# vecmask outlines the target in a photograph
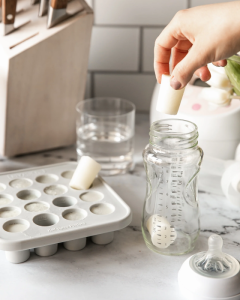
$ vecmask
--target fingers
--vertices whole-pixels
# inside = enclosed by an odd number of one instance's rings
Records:
[[[204,66],[198,69],[197,70],[195,73],[195,75],[197,75],[201,80],[205,82],[206,81],[210,80],[211,76],[211,74],[207,66]]]
[[[189,82],[193,75],[196,70],[200,69],[200,71],[203,76],[208,75],[206,68],[201,68],[205,66],[208,59],[208,56],[206,52],[206,49],[202,43],[195,41],[195,42],[190,50],[185,56],[175,67],[172,73],[171,80],[171,86],[175,89],[180,89],[186,86],[187,83]]]
[[[161,84],[161,78],[162,74],[170,75],[169,66],[169,62],[171,54],[171,49],[168,49],[163,47],[159,45],[155,45],[155,51],[154,58],[155,56],[154,63],[154,67],[156,78],[159,84],[160,82]]]
[[[218,60],[220,61],[212,62],[213,66],[214,65],[218,67],[225,67],[227,64],[227,60]]]
[[[177,44],[178,40],[172,36],[170,32],[169,31],[169,26],[167,26],[162,32],[156,40],[154,50],[154,68],[156,77],[158,82],[161,83],[161,78],[162,74],[166,74],[168,75],[170,74],[169,69],[169,62],[171,54],[171,49]]]
[[[192,42],[191,44],[189,40],[179,40],[175,46],[172,51],[172,65],[173,71],[178,64],[178,63],[182,61],[188,53],[189,50],[192,46]],[[181,88],[181,82],[177,80],[173,77],[171,81],[171,86],[175,89],[177,90]]]
[[[172,64],[173,70],[177,64],[187,55],[189,50],[192,46],[192,44],[189,40],[185,39],[187,40],[182,40],[178,41],[176,45],[173,47],[172,54]]]
[[[196,70],[196,72],[194,74],[198,76],[202,81],[206,81],[210,80],[211,76],[211,74],[207,66],[204,66]],[[212,62],[212,64],[218,67],[223,67],[227,65],[227,60],[219,60],[221,61]]]

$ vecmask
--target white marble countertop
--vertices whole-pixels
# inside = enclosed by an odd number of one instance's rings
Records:
[[[147,115],[137,115],[135,150],[135,159],[136,165],[134,171],[130,174],[104,178],[132,209],[133,219],[131,226],[115,233],[115,240],[111,244],[104,246],[95,245],[90,241],[82,251],[76,252],[67,251],[60,245],[58,252],[53,257],[39,257],[32,252],[29,260],[23,264],[15,265],[6,261],[4,253],[0,251],[0,300],[46,300],[51,299],[64,300],[68,299],[101,300],[144,300],[149,298],[153,300],[183,300],[178,290],[177,275],[180,266],[190,254],[178,257],[166,257],[151,252],[144,244],[140,228],[142,210],[145,193],[145,174],[142,162],[141,153],[148,140],[149,121]],[[240,261],[240,215],[239,210],[229,204],[224,196],[199,192],[199,202],[201,218],[201,232],[195,250],[191,254],[207,249],[207,238],[213,233],[221,234],[224,240],[224,250]],[[75,147],[61,149],[9,159],[0,158],[0,172],[72,160],[76,160]]]

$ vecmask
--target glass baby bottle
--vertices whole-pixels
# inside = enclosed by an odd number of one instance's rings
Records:
[[[176,119],[163,119],[153,123],[150,129],[150,138],[149,143],[143,152],[143,160],[146,173],[147,185],[146,197],[143,210],[142,227],[143,236],[147,246],[152,250],[158,253],[168,255],[181,255],[189,252],[194,248],[199,232],[199,214],[197,194],[197,176],[199,172],[203,156],[203,151],[198,145],[198,133],[197,126],[193,123],[188,121]]]

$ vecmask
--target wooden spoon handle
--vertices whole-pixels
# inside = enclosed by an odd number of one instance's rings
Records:
[[[68,0],[51,0],[51,7],[55,9],[63,9],[67,7]]]
[[[2,0],[2,20],[4,24],[14,24],[15,17],[16,13],[16,10],[17,0]]]

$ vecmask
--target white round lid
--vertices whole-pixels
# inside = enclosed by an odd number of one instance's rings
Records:
[[[215,299],[224,300],[240,300],[240,266],[238,261],[233,257],[222,252],[222,247],[223,243],[222,238],[218,235],[211,235],[208,241],[209,248],[207,252],[201,252],[194,255],[187,259],[183,264],[178,274],[178,281],[180,289],[186,299],[193,300],[211,300]]]

